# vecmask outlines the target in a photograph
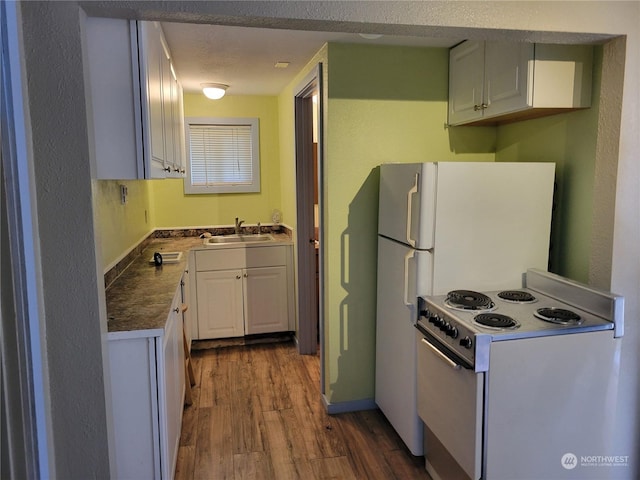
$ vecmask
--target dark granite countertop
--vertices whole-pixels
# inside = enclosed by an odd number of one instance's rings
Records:
[[[189,249],[202,245],[202,240],[196,237],[184,238],[157,238],[151,239],[143,251],[106,290],[106,298],[108,325],[108,333],[138,330],[157,330],[156,335],[160,334],[165,325],[174,296],[179,286],[180,280],[187,264]],[[153,257],[154,252],[175,252],[182,251],[183,255],[178,263],[164,263],[159,267],[150,262]]]
[[[195,249],[204,249],[208,250],[220,248],[203,245],[203,240],[198,237],[170,237],[166,238],[148,238],[141,252],[106,289],[106,303],[108,323],[108,333],[112,336],[122,336],[127,332],[136,332],[136,336],[156,336],[161,335],[167,320],[173,299],[188,261],[189,251]],[[176,263],[164,263],[160,266],[156,266],[151,262],[154,252],[167,253],[165,252],[183,252],[182,258]],[[284,234],[273,235],[276,241],[268,244],[261,243],[261,246],[291,244],[291,238]]]

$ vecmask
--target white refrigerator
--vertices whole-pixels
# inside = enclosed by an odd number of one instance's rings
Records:
[[[417,319],[416,302],[418,296],[443,294],[458,289],[486,291],[521,288],[523,275],[529,267],[547,270],[548,263],[555,169],[555,163],[434,162],[406,164],[398,163],[380,165],[377,295],[375,401],[413,454],[423,455],[423,429],[416,408],[416,363],[415,324]]]

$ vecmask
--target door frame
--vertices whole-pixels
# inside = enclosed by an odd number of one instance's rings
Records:
[[[42,320],[43,293],[38,242],[39,236],[35,208],[33,161],[30,145],[30,126],[24,70],[23,44],[20,33],[21,18],[20,7],[17,3],[3,2],[0,6],[0,44],[2,49],[0,64],[0,115],[2,126],[0,134],[0,258],[2,265],[0,306],[0,424],[2,451],[0,470],[12,477],[39,478],[55,477],[55,469],[50,461],[52,454],[50,414],[48,399],[48,369],[44,347]]]
[[[297,229],[296,227],[298,298],[297,310],[298,326],[298,348],[300,354],[316,354],[320,344],[321,378],[323,377],[322,359],[323,333],[323,300],[324,296],[323,281],[323,231],[322,172],[323,144],[322,113],[323,107],[322,64],[318,63],[300,83],[294,94],[295,136]],[[315,273],[316,251],[314,243],[314,204],[313,199],[314,181],[313,163],[308,161],[312,156],[313,138],[311,129],[313,118],[312,97],[317,94],[317,179],[318,199],[319,231],[318,265],[319,273],[319,289],[315,284]],[[319,323],[315,322],[315,311],[318,311]]]

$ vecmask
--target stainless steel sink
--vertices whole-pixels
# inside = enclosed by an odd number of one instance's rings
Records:
[[[214,245],[234,243],[246,243],[265,242],[269,242],[274,241],[273,235],[267,234],[253,234],[239,235],[234,234],[230,235],[221,235],[209,237],[204,239],[204,245]]]

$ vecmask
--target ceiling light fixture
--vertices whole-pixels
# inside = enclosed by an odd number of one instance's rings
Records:
[[[359,33],[359,37],[360,36],[365,39],[372,40],[374,40],[382,37],[384,35],[380,34],[371,34]]]
[[[228,85],[216,83],[202,83],[201,86],[204,94],[207,98],[215,100],[222,98],[225,94]]]

